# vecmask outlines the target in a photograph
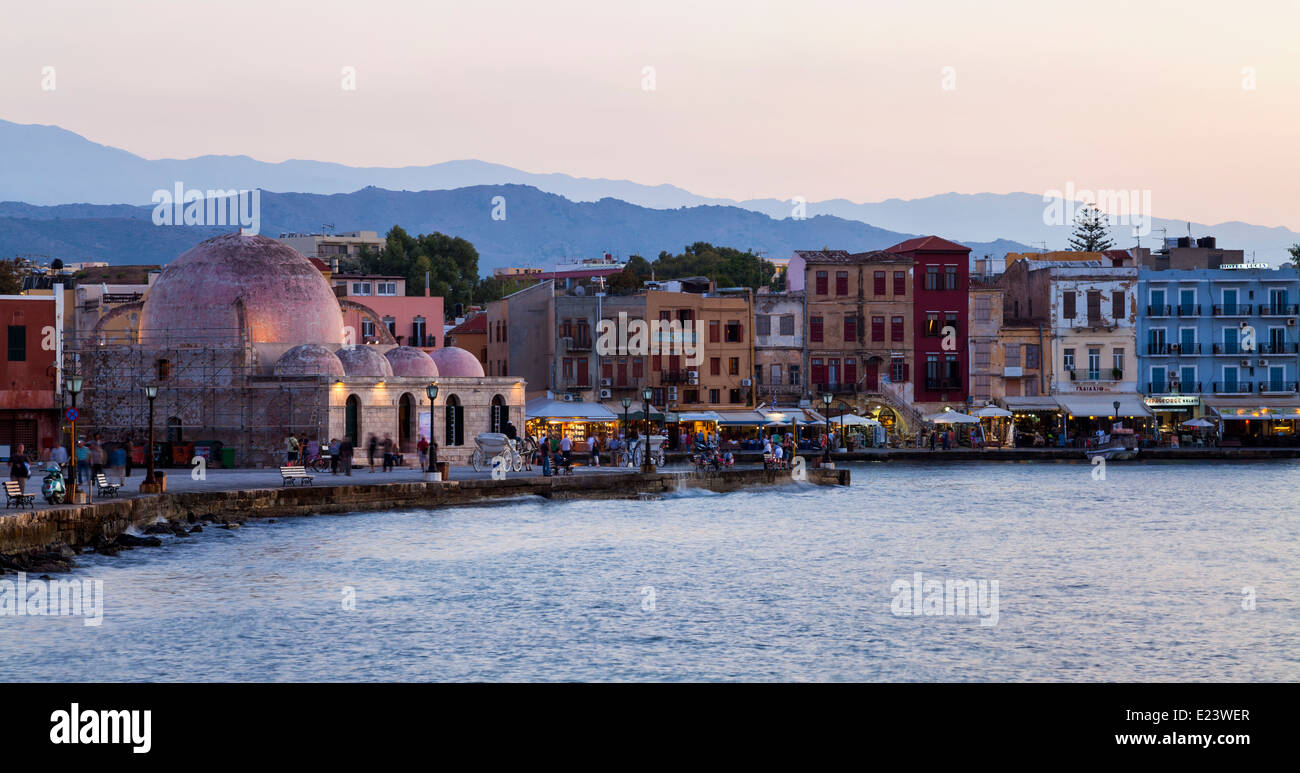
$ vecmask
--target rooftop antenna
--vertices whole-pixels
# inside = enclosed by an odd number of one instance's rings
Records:
[[[333,223],[323,223],[321,226],[322,231],[322,235],[330,235],[335,227]]]

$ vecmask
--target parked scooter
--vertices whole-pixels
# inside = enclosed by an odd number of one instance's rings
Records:
[[[42,495],[50,505],[63,504],[67,498],[66,487],[62,470],[57,464],[51,464],[47,469],[42,485]]]

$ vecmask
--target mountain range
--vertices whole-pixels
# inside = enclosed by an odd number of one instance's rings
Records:
[[[204,232],[202,227],[173,227],[149,233],[148,204],[156,190],[171,190],[177,182],[199,190],[263,189],[262,232],[313,231],[330,222],[339,230],[372,229],[382,232],[397,222],[412,231],[449,229],[479,245],[486,267],[610,252],[651,256],[699,240],[762,251],[770,257],[785,257],[796,248],[868,249],[915,234],[937,234],[967,244],[979,255],[1038,248],[1065,249],[1070,227],[1044,223],[1045,197],[1028,193],[949,193],[915,199],[859,203],[841,199],[805,203],[801,219],[793,219],[794,202],[774,199],[732,200],[700,196],[673,185],[645,185],[629,181],[534,173],[471,159],[397,168],[360,167],[306,160],[267,163],[245,156],[208,155],[189,159],[150,159],[97,143],[62,128],[0,121],[0,216],[0,254],[19,252],[115,260],[136,254],[135,262],[163,261]],[[1210,225],[1152,217],[1152,233],[1141,241],[1151,247],[1160,236],[1215,235],[1221,247],[1243,249],[1258,260],[1281,263],[1287,247],[1300,241],[1297,231],[1234,221]],[[483,196],[507,195],[507,221],[491,221]],[[1126,226],[1111,232],[1117,247],[1130,247],[1135,243]],[[423,206],[450,207],[435,211],[419,209]]]

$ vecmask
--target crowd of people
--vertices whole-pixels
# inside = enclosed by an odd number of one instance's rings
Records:
[[[133,436],[128,435],[124,443],[107,444],[100,433],[95,433],[90,439],[78,438],[71,456],[66,448],[61,445],[46,448],[39,454],[31,453],[24,444],[17,444],[9,456],[9,479],[18,483],[25,494],[28,480],[38,472],[56,466],[68,480],[75,479],[78,484],[89,484],[95,481],[96,477],[107,470],[124,480],[132,475],[133,456],[139,448]]]

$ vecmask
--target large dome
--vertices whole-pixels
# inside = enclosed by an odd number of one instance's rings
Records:
[[[290,349],[276,361],[273,371],[276,376],[328,376],[340,378],[345,375],[344,367],[339,358],[326,347],[316,344],[303,344]]]
[[[393,377],[393,370],[388,360],[376,350],[368,346],[362,345],[341,348],[335,354],[341,362],[346,373],[349,377],[386,379]]]
[[[431,356],[441,377],[474,377],[481,378],[485,375],[482,365],[476,357],[466,350],[455,347],[446,347],[435,350]]]
[[[397,377],[436,379],[439,375],[439,371],[432,358],[425,352],[417,348],[406,346],[401,346],[388,350],[385,355],[392,367],[393,372]]]
[[[142,343],[183,342],[198,345],[237,342],[244,331],[249,342],[339,344],[343,339],[343,318],[336,296],[320,271],[301,252],[261,235],[228,234],[205,241],[168,263],[146,295],[140,325]]]

